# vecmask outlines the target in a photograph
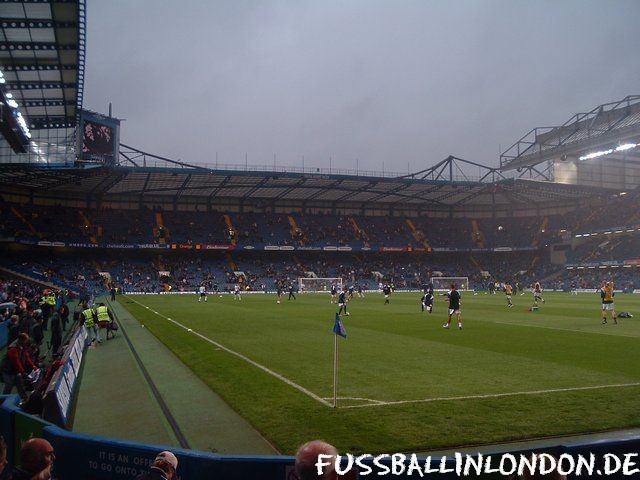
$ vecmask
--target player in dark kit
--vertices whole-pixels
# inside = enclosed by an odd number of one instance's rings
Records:
[[[347,291],[347,287],[344,287],[343,292],[342,290],[338,298],[339,311],[338,314],[339,315],[344,312],[344,314],[348,316],[351,314],[347,312],[347,301],[346,297]]]
[[[332,284],[331,287],[331,298],[330,303],[334,303],[334,301],[336,301],[337,292],[337,288],[335,284]]]
[[[354,290],[354,286],[352,285],[350,285],[348,289],[348,299],[350,302],[353,298]]]
[[[277,292],[276,290],[277,298],[277,304],[280,304],[281,302],[282,292],[283,294],[282,288],[279,283],[278,285],[277,283]]]
[[[391,287],[387,284],[386,283],[383,287],[383,292],[385,299],[384,305],[385,303],[385,305],[390,303],[389,298],[390,300],[391,291]]]
[[[295,288],[293,283],[291,283],[289,287],[289,293],[288,300],[291,300],[292,296],[295,301],[296,299],[295,292]]]
[[[432,313],[433,305],[433,291],[429,289],[423,296],[421,300],[421,311],[424,312],[426,308],[429,313]]]
[[[443,324],[444,328],[448,329],[451,323],[452,315],[456,314],[459,329],[462,329],[460,305],[461,296],[457,290],[455,284],[451,284],[451,290],[447,294],[449,302],[449,306],[448,317],[447,323]]]

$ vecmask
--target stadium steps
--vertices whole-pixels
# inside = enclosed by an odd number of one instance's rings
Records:
[[[61,287],[53,283],[44,281],[35,277],[19,272],[6,267],[0,266],[0,272],[4,272],[4,273],[14,277],[20,278],[43,286],[57,290]]]
[[[477,220],[473,219],[475,220],[471,220],[473,234],[472,241],[475,244],[480,248],[484,248],[485,243],[484,242],[484,235],[480,229]]]
[[[424,246],[428,251],[430,248],[430,244],[425,238],[424,234],[421,230],[417,229],[414,223],[409,219],[405,219],[406,224],[408,225],[411,231],[413,237],[416,241]]]
[[[530,265],[529,270],[533,270],[540,259],[540,258],[537,254],[532,260]]]
[[[235,229],[232,222],[231,218],[227,213],[223,215],[225,223],[229,231],[231,231],[235,232]],[[236,245],[237,241],[235,234],[231,240],[232,245]]]
[[[355,231],[355,235],[358,240],[362,241],[364,246],[369,247],[369,237],[365,231],[364,231],[353,217],[348,217],[350,222],[352,225]]]
[[[270,454],[279,453],[254,428],[234,411],[171,352],[117,302],[107,302],[117,318],[120,328],[114,339],[102,342],[98,347],[88,349],[83,365],[74,418],[73,431],[81,433],[176,447],[186,444],[193,449],[228,454]]]
[[[164,224],[162,213],[158,210],[155,214],[156,231],[154,231],[154,237],[158,238],[158,244],[166,244],[166,234],[160,237],[160,231],[166,231]]]
[[[290,232],[291,236],[291,238],[295,240],[300,238],[304,238],[304,233],[299,227],[293,215],[287,215],[288,221],[291,228]]]
[[[31,223],[26,219],[16,207],[11,207],[11,210],[18,219],[26,225],[29,230],[32,234],[37,235],[37,233],[35,229]]]
[[[83,234],[87,236],[93,244],[98,244],[96,236],[92,232],[92,224],[88,218],[81,209],[78,212],[81,219],[85,228],[82,229]]]

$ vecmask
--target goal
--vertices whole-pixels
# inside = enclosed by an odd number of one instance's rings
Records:
[[[463,291],[469,289],[469,284],[468,277],[432,277],[431,282],[435,291],[444,291],[450,289],[451,284],[455,284],[457,289]]]
[[[331,292],[331,286],[335,284],[340,291],[342,289],[343,283],[341,278],[299,278],[298,280],[300,292]]]

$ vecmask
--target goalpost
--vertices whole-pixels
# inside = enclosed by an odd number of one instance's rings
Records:
[[[338,290],[342,290],[343,285],[342,278],[299,278],[298,280],[300,292],[330,292],[332,284],[337,286]]]
[[[444,291],[450,289],[451,284],[455,284],[457,289],[462,291],[469,290],[469,284],[468,277],[432,277],[431,282],[435,291]]]

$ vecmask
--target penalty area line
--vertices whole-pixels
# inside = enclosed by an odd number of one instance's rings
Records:
[[[640,381],[635,383],[615,384],[565,388],[527,391],[485,394],[451,397],[440,397],[412,400],[390,401],[380,401],[370,404],[346,406],[340,407],[344,409],[361,408],[394,405],[417,403],[423,403],[480,399],[488,399],[514,396],[533,395],[578,391],[595,390],[602,389],[635,387],[640,386]]]
[[[289,379],[265,366],[260,364],[240,353],[230,349],[227,347],[189,328],[177,321],[163,315],[154,310],[150,310],[155,314],[164,319],[197,336],[203,340],[215,346],[224,351],[237,357],[254,366],[303,393],[311,398],[328,407],[332,408],[333,405],[314,393]],[[129,297],[128,299],[141,306],[149,310],[149,307]]]

